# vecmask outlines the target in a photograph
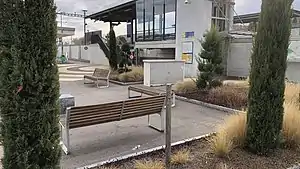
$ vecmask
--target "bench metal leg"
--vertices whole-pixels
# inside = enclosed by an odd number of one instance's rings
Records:
[[[174,92],[172,95],[172,103],[171,107],[175,107],[176,106],[175,102],[176,100],[176,96]],[[166,106],[163,107],[166,108]]]
[[[99,80],[97,80],[96,83],[95,81],[97,88],[101,89],[102,88],[108,88],[109,86],[109,79],[106,80],[107,85],[105,86],[100,86],[99,84]]]
[[[131,98],[138,98],[142,97],[143,93],[139,93],[141,94],[138,96],[131,96],[130,91],[129,89],[128,92],[128,96],[129,100]]]
[[[60,127],[60,131],[61,129],[60,133],[60,137],[61,141],[60,140],[60,145],[65,154],[68,155],[69,153],[69,144],[70,146],[69,139],[69,130],[63,126],[61,124]],[[63,135],[63,131],[65,131],[66,137],[67,141],[66,139],[66,144],[65,144]]]
[[[84,84],[94,84],[94,82],[89,82],[88,80],[88,83],[85,77],[84,78]]]
[[[160,115],[161,124],[161,128],[159,128],[155,126],[150,123],[150,115],[148,115],[148,126],[153,129],[160,132],[164,132],[165,130],[165,111],[163,114],[163,111]]]
[[[170,106],[175,107],[176,96],[174,92],[172,96],[173,100],[173,104]]]
[[[69,147],[70,143],[69,138],[69,131],[66,127],[65,129],[66,137],[66,143],[65,143],[62,135],[61,140],[60,144],[62,149],[67,156],[69,153]],[[60,133],[62,134],[62,132]]]

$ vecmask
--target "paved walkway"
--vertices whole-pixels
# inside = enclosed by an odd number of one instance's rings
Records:
[[[147,127],[147,118],[144,117],[139,118],[99,125],[79,129],[75,129],[70,132],[71,146],[71,154],[67,156],[63,155],[61,164],[63,168],[71,168],[80,167],[123,155],[136,152],[162,145],[164,144],[164,135]],[[226,114],[222,112],[204,107],[176,100],[176,107],[172,109],[172,140],[173,142],[213,132],[216,125],[220,123]],[[97,89],[92,85],[84,85],[82,81],[77,81],[75,82],[61,82],[61,92],[72,94],[76,99],[76,105],[86,105],[121,100],[127,98],[127,87],[113,85],[109,88],[105,89]],[[159,120],[156,115],[153,119],[154,124],[158,124]],[[134,150],[135,146],[141,145],[138,150]]]
[[[95,68],[107,68],[107,66],[99,65],[90,65],[86,63],[78,63],[76,62],[72,64],[60,64],[58,65],[59,69],[59,73],[60,81],[63,82],[70,82],[75,81],[82,80],[84,75],[91,75],[93,72]]]
[[[120,156],[156,147],[164,144],[164,135],[147,127],[147,117],[142,117],[140,118],[132,119],[87,127],[78,129],[71,130],[70,134],[71,154],[67,156],[65,155],[62,156],[61,165],[63,169],[71,169],[88,165]],[[213,132],[215,128],[223,119],[226,115],[226,113],[200,106],[176,100],[176,107],[172,108],[172,141],[174,142],[193,137]],[[127,87],[114,85],[106,89],[98,89],[91,85],[84,85],[82,79],[83,75],[88,73],[86,71],[91,70],[96,67],[88,68],[84,68],[84,72],[80,71],[73,71],[71,72],[66,69],[69,67],[76,67],[78,64],[72,65],[60,65],[60,89],[62,93],[72,94],[75,98],[76,105],[88,105],[120,100],[127,98]],[[159,124],[159,119],[157,115],[152,118],[154,124]],[[139,145],[140,149],[133,149]],[[0,146],[0,152],[2,151]]]

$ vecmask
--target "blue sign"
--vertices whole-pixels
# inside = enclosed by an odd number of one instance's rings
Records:
[[[190,32],[185,32],[184,37],[185,38],[190,38],[194,37],[194,31]]]

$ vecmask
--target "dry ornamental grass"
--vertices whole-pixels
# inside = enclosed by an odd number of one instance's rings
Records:
[[[214,153],[219,157],[226,157],[234,147],[243,147],[246,135],[246,125],[247,113],[240,113],[238,114],[231,115],[225,119],[223,124],[218,128],[216,136],[214,136],[211,142],[211,147]],[[284,139],[284,143],[286,147],[291,148],[300,148],[300,112],[297,104],[291,100],[289,102],[284,104],[284,116],[282,130],[282,134]]]
[[[189,151],[185,149],[181,150],[180,150],[176,152],[176,153],[171,156],[171,163],[174,164],[184,164],[188,163],[191,160],[190,157],[191,159],[190,155],[190,151]]]
[[[139,161],[135,161],[135,163],[134,168],[137,169],[165,169],[164,163],[160,161],[145,160],[141,160]]]
[[[182,82],[176,83],[174,87],[174,88],[177,93],[181,93],[184,94],[197,92],[196,82],[195,84],[194,80],[190,79],[189,79],[187,80],[186,80]]]
[[[129,72],[125,72],[117,76],[117,79],[122,82],[139,82],[143,81],[144,77],[144,75],[143,68],[141,67],[132,67],[132,70]]]

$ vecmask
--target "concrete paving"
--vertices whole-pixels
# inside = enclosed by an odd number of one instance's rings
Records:
[[[121,121],[98,125],[71,130],[70,134],[71,152],[69,155],[62,155],[61,165],[63,169],[71,169],[88,165],[120,156],[160,146],[164,144],[164,135],[147,127],[147,117],[143,117]],[[181,140],[206,134],[213,132],[216,126],[221,123],[223,119],[227,114],[223,112],[192,104],[176,100],[176,107],[172,108],[172,142],[180,141]],[[72,76],[72,72],[67,71],[65,65],[60,68],[61,75],[60,78],[60,90],[62,94],[72,94],[75,98],[76,105],[85,105],[96,104],[127,99],[127,87],[123,86],[111,85],[111,88],[102,89],[98,89],[93,85],[84,85],[82,80],[83,72],[73,72],[75,76]],[[152,121],[154,125],[159,125],[159,117],[154,114]],[[0,147],[1,157],[2,153],[2,147]],[[133,149],[139,145],[139,149]],[[93,70],[88,68],[87,68],[84,70]],[[78,65],[69,65],[72,67]]]
[[[88,127],[71,130],[70,134],[71,146],[71,154],[62,156],[61,166],[65,169],[80,167],[128,154],[159,146],[164,144],[164,135],[147,127],[147,117],[142,117],[119,122],[115,122]],[[222,120],[226,115],[226,113],[200,106],[176,100],[176,107],[172,108],[172,141],[174,142],[193,137],[213,132],[215,128]],[[91,85],[84,85],[82,81],[77,81],[75,82],[61,82],[61,93],[65,93],[72,94],[75,98],[76,105],[87,105],[122,100],[127,98],[127,87],[114,85],[106,89],[98,89]],[[154,115],[152,120],[154,124],[159,125],[159,117]],[[140,144],[140,148],[135,150],[133,149]]]

